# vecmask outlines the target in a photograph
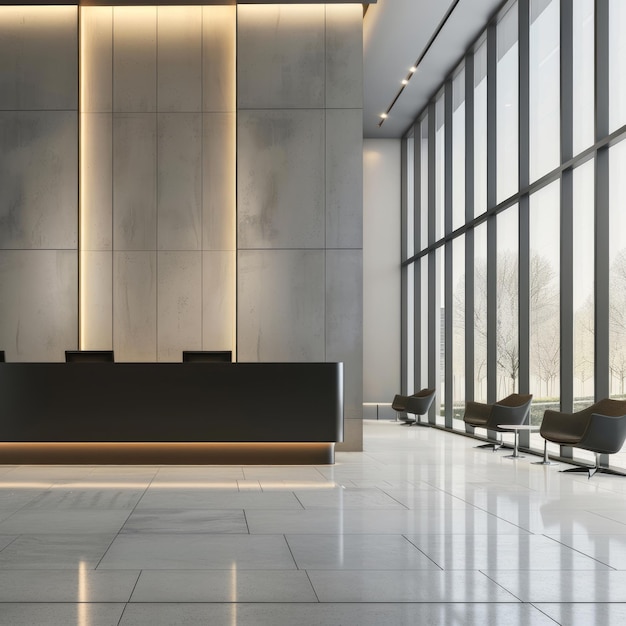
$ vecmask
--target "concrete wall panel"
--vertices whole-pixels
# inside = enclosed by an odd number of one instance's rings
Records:
[[[326,360],[332,362],[339,361],[344,363],[344,410],[346,419],[362,418],[363,376],[363,347],[362,304],[363,300],[362,277],[362,250],[326,250],[326,327],[325,331],[326,351]]]
[[[240,251],[238,259],[238,337],[238,361],[324,361],[324,289],[324,250],[259,250],[255,251]]]
[[[236,185],[236,114],[232,113],[203,113],[203,210],[202,220],[203,232],[203,250],[234,250],[236,235],[235,229]]]
[[[126,362],[140,361],[155,362],[157,355],[157,307],[156,252],[130,251],[132,252],[114,252],[113,279],[113,309],[114,349],[117,361]]]
[[[78,272],[76,252],[67,250],[0,250],[0,344],[6,353],[6,360],[16,362],[63,361],[65,349],[76,349],[78,344]]]
[[[0,110],[76,110],[78,94],[77,33],[77,7],[73,6],[0,6]]]
[[[112,93],[113,71],[112,49],[113,45],[113,7],[89,7],[86,11],[82,10],[81,29],[81,112],[112,112]]]
[[[236,313],[235,309],[236,293],[235,284],[236,276],[235,251],[205,251],[203,255],[203,291],[202,350],[234,350],[235,317]]]
[[[327,110],[326,115],[326,247],[331,248],[362,248],[363,242],[362,234],[363,194],[363,168],[362,109]]]
[[[269,111],[240,111],[238,118],[238,244],[240,248],[324,248],[324,203],[325,193],[324,170],[324,111],[273,110]]]
[[[113,49],[113,76],[114,112],[155,112],[157,107],[157,7],[113,7],[114,44]]]
[[[325,24],[324,5],[306,5],[290,6],[277,4],[268,6],[243,5],[238,7],[237,70],[237,100],[239,109],[281,108],[323,108],[325,96],[324,90],[325,72]]]
[[[236,106],[236,34],[237,8],[233,6],[204,6],[202,19],[203,35],[203,74],[202,78],[203,98],[203,112],[230,112],[235,110]]]
[[[113,183],[114,249],[119,250],[155,250],[157,241],[156,170],[157,149],[156,130],[157,119],[155,114],[115,114],[113,118]]]
[[[75,249],[77,245],[78,178],[77,133],[77,113],[73,111],[31,111],[27,112],[0,112],[0,248],[39,249]]]
[[[82,154],[81,197],[81,213],[83,217],[81,225],[81,249],[86,250],[111,250],[113,245],[112,239],[113,235],[112,216],[113,207],[112,148],[113,123],[111,113],[87,113],[81,115],[81,148]]]
[[[201,350],[202,336],[202,261],[201,252],[182,251],[177,252],[158,252],[158,293],[157,300],[158,314],[157,323],[158,361],[182,362],[182,350]]]
[[[109,350],[113,348],[113,253],[109,251],[82,251],[82,270],[84,274],[81,281],[80,291],[81,309],[81,335],[83,339],[82,349],[99,350]]]
[[[201,79],[202,67],[202,7],[198,6],[177,7],[159,6],[158,11],[158,94],[158,109],[163,112],[186,111],[201,111],[202,85]]]
[[[326,5],[326,108],[362,108],[363,98],[363,23],[362,6],[355,4],[350,5]]]
[[[157,195],[158,217],[158,249],[163,250],[197,250],[201,249],[202,179],[202,113],[158,114],[158,191]]]

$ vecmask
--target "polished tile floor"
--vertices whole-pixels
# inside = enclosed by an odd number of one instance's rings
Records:
[[[475,440],[429,428],[412,428],[388,421],[366,421],[364,453],[338,453],[335,466],[158,466],[0,466],[0,624],[9,626],[224,625],[357,626],[407,624],[605,625],[626,623],[626,478],[608,475],[587,476],[558,473],[563,466],[534,466],[535,456],[511,461],[504,453],[475,448]]]

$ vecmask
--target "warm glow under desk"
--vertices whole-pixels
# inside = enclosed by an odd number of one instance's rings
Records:
[[[1,460],[7,463],[237,463],[333,463],[334,443],[343,439],[343,367],[341,363],[246,363],[232,364],[210,363],[122,363],[116,364],[0,363],[0,425],[3,442],[0,446]]]

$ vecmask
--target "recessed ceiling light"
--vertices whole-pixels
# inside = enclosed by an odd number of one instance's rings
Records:
[[[411,73],[415,73],[417,71],[417,67],[416,66],[412,66],[409,68],[409,72]]]
[[[401,81],[401,82],[403,85],[407,85],[409,81],[408,82],[408,78],[407,80],[406,78]]]
[[[388,114],[386,113],[381,113],[380,116],[382,119],[386,119],[388,116]]]

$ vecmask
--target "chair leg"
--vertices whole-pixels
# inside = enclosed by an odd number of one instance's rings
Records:
[[[600,466],[600,453],[595,453],[595,466],[591,467],[586,466],[584,467],[579,467],[569,468],[561,472],[576,473],[587,472],[589,479],[597,473],[603,473],[616,475],[621,476],[626,476],[626,475],[621,472],[608,468]]]
[[[415,415],[415,420],[410,422],[409,426],[416,426],[429,427],[431,423],[426,422],[422,422],[419,417],[421,416]]]
[[[474,447],[476,448],[492,448],[493,453],[504,446],[503,440],[501,438],[500,441],[495,442],[491,443],[481,444],[477,446]]]

